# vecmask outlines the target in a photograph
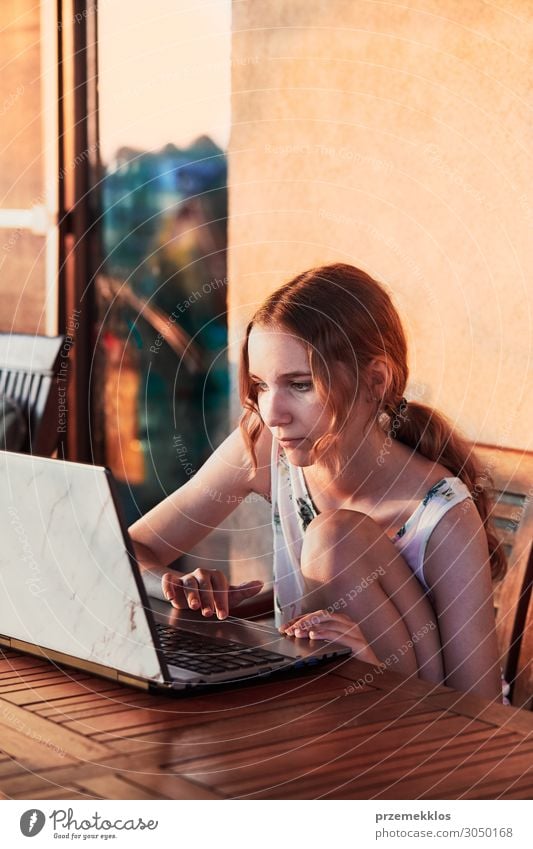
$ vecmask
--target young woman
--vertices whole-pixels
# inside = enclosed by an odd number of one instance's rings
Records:
[[[131,531],[140,565],[160,581],[163,594],[175,607],[189,607],[222,618],[263,587],[258,580],[234,588],[219,570],[199,569],[184,575],[164,568],[213,530],[251,492],[272,502],[274,542],[274,585],[277,622],[283,634],[311,639],[334,639],[347,644],[360,659],[496,700],[501,700],[500,673],[493,612],[492,580],[504,574],[505,561],[487,525],[486,476],[481,476],[469,448],[440,414],[424,405],[407,401],[404,396],[408,374],[406,341],[399,317],[386,291],[367,274],[349,265],[337,264],[307,271],[277,290],[255,314],[246,331],[241,360],[241,398],[243,409],[240,424],[192,479],[134,525]]]

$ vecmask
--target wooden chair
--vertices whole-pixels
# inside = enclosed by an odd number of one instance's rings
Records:
[[[511,684],[511,701],[514,706],[531,709],[533,698],[533,615],[531,591],[533,576],[533,454],[515,449],[506,449],[487,445],[477,446],[476,453],[481,461],[482,468],[491,476],[494,484],[494,505],[492,513],[493,528],[502,543],[508,559],[508,570],[502,581],[496,584],[494,589],[497,633],[502,663],[506,680]]]
[[[27,436],[21,451],[49,457],[56,448],[59,440],[59,399],[57,390],[59,378],[60,353],[64,340],[64,336],[52,337],[35,336],[31,334],[0,334],[0,394],[16,402],[23,414],[27,425]]]
[[[533,710],[533,596],[530,595],[530,599],[519,650],[517,668],[513,688],[513,704],[529,710]],[[533,565],[533,555],[530,555],[530,575]]]

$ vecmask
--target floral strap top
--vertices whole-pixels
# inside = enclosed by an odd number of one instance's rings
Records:
[[[278,442],[274,438],[271,459],[272,515],[274,555],[274,592],[276,625],[278,626],[301,613],[305,587],[300,565],[303,538],[306,528],[318,513],[307,488],[302,468],[291,466]],[[430,535],[444,514],[456,504],[471,498],[471,494],[465,484],[457,477],[445,477],[431,487],[412,515],[396,533],[392,540],[416,576],[431,600],[431,594],[423,572],[425,552]],[[509,705],[509,686],[502,676],[502,688],[503,704]]]
[[[305,530],[318,512],[308,491],[302,469],[291,465],[279,443],[274,438],[272,447],[271,468],[273,540],[274,550],[274,584],[276,625],[281,624],[300,614],[302,601],[305,591],[300,565],[301,552]],[[406,523],[398,530],[392,540],[428,594],[429,588],[424,576],[423,563],[428,540],[435,527],[445,513],[458,503],[472,497],[465,484],[458,477],[447,477],[433,485]]]

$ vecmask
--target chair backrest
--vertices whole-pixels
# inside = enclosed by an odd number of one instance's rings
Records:
[[[533,710],[533,596],[530,595],[530,599],[524,627],[522,639],[520,644],[518,660],[513,689],[513,705]],[[530,558],[530,566],[533,570],[533,552]]]
[[[531,593],[533,575],[533,453],[485,445],[477,446],[476,453],[481,461],[482,467],[492,478],[494,485],[494,500],[492,514],[493,529],[503,545],[508,561],[508,570],[503,580],[495,585],[494,595],[496,612],[496,624],[499,647],[506,679],[511,685],[511,699],[513,706],[530,708],[533,698],[533,673],[531,667],[531,660],[533,648],[533,612],[531,608]]]
[[[60,360],[60,353],[64,340],[64,336],[52,337],[37,336],[30,334],[0,334],[0,395],[6,396],[17,403],[26,418],[28,430],[27,441],[21,450],[49,457],[57,446],[59,439],[59,399],[57,391]]]

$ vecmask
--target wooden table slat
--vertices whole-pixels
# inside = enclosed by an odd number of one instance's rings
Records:
[[[19,743],[28,751],[31,743],[37,744],[35,749],[39,751],[39,761],[46,760],[50,757],[52,752],[62,752],[64,756],[68,749],[68,755],[77,758],[84,758],[98,757],[106,754],[108,750],[106,746],[74,732],[68,731],[52,722],[37,716],[0,698],[0,725],[2,729],[2,746],[5,751],[16,756],[20,753]],[[6,744],[7,739],[18,751],[12,751]]]
[[[59,709],[70,703],[76,705],[93,700],[110,698],[114,696],[124,699],[124,688],[103,679],[96,679],[92,677],[84,681],[80,680],[67,683],[63,680],[58,683],[40,685],[37,689],[33,688],[20,689],[15,691],[3,694],[4,699],[33,711],[44,716],[47,710],[53,712],[54,708]]]
[[[74,801],[79,801],[93,799],[106,798],[85,793],[79,791],[75,791],[53,788],[44,787],[33,789],[31,796],[32,800],[43,799],[55,799],[60,798],[61,800]],[[16,799],[26,799],[27,797],[26,793],[22,793],[9,798]]]
[[[147,789],[146,784],[143,788],[140,784],[119,776],[112,774],[102,775],[102,776],[80,779],[76,779],[76,785],[82,790],[97,794],[98,797],[104,799],[119,799],[123,800],[138,799],[162,799],[171,798],[162,793],[155,793]],[[184,780],[183,785],[187,783]]]

